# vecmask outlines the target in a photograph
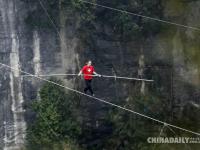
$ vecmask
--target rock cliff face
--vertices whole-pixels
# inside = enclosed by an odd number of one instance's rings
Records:
[[[160,92],[164,92],[171,97],[171,103],[176,110],[181,115],[180,107],[183,109],[186,104],[190,103],[199,108],[199,103],[200,95],[199,91],[200,79],[200,46],[199,31],[193,31],[189,29],[173,27],[169,27],[158,35],[147,40],[144,44],[142,52],[137,44],[134,41],[126,43],[105,39],[100,36],[93,36],[93,42],[91,39],[90,44],[83,43],[75,34],[78,23],[73,17],[67,17],[66,12],[60,11],[60,28],[56,28],[60,32],[59,36],[55,29],[32,29],[24,21],[31,6],[20,0],[0,0],[0,62],[7,64],[17,69],[21,69],[30,73],[35,74],[66,73],[77,73],[84,61],[88,58],[92,58],[95,62],[96,71],[100,73],[109,75],[132,76],[142,76],[148,78],[153,78],[158,86]],[[5,149],[19,149],[24,143],[26,126],[27,122],[31,122],[31,115],[28,109],[23,106],[36,99],[38,90],[41,83],[39,80],[26,76],[18,71],[11,71],[7,68],[0,66],[0,134],[0,148]],[[188,6],[184,6],[183,2],[170,0],[165,6],[165,15],[171,20],[194,26],[199,26],[199,19],[200,2],[191,2]],[[130,89],[135,83],[131,82],[110,80],[96,79],[94,88],[97,96],[116,101],[121,100],[128,97],[134,89]],[[74,88],[78,85],[79,81],[75,78],[64,78],[66,86]],[[108,35],[112,29],[98,25],[97,26],[99,33],[103,32]],[[151,85],[143,83],[140,86],[140,92],[145,93]],[[161,74],[159,82],[156,77],[152,75],[145,75],[146,71]],[[42,15],[46,15],[44,11]]]
[[[77,44],[76,39],[65,36],[67,32],[64,28],[61,31],[61,35],[64,40],[62,42],[58,42],[58,36],[55,31],[45,30],[45,31],[33,29],[26,25],[25,20],[26,15],[29,8],[26,4],[19,0],[0,0],[0,50],[1,62],[9,65],[14,68],[23,70],[33,74],[64,73],[69,70],[74,74],[76,67],[75,58],[78,58],[74,50]],[[26,127],[26,121],[31,120],[29,113],[29,110],[24,109],[24,105],[37,97],[37,91],[41,82],[33,78],[27,77],[19,71],[11,71],[7,68],[1,66],[1,94],[0,92],[1,102],[0,110],[1,112],[0,116],[1,132],[0,147],[6,149],[18,149],[24,144]],[[66,85],[71,85],[70,80],[66,80]]]
[[[158,35],[157,40],[155,40],[154,48],[159,56],[154,60],[161,60],[161,61],[171,65],[173,72],[173,80],[172,91],[173,95],[174,107],[179,106],[183,109],[183,107],[189,103],[195,104],[199,104],[199,100],[200,94],[199,90],[200,80],[200,61],[199,63],[200,57],[200,53],[199,36],[198,38],[199,31],[195,31],[190,29],[189,28],[185,29],[181,27],[177,28],[178,27],[171,27]],[[199,12],[198,14],[200,2],[196,1],[197,2],[191,2],[189,5],[185,6],[183,2],[179,1],[169,1],[166,5],[165,11],[165,15],[169,17],[172,21],[176,22],[178,21],[189,26],[197,27],[199,26],[199,22],[197,18],[199,17]]]

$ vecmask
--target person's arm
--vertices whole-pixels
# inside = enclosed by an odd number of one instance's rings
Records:
[[[82,70],[81,69],[78,75],[79,76],[83,75],[82,74]]]
[[[83,73],[85,69],[85,66],[83,66],[83,67],[80,71],[78,75],[79,76],[81,76]]]
[[[100,77],[102,76],[94,71],[93,74],[98,76]]]

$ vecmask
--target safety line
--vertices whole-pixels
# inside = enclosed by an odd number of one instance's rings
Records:
[[[179,137],[175,131],[170,127],[169,126],[165,126],[176,136]],[[185,147],[190,149],[191,150],[190,146],[188,144],[190,143],[184,143]]]
[[[118,108],[124,110],[128,112],[133,113],[140,116],[159,123],[170,126],[177,129],[190,133],[200,136],[200,133],[180,127],[166,122],[153,118],[141,113],[135,111],[121,106],[107,101],[100,98],[95,97],[84,93],[74,89],[68,87],[57,83],[53,81],[46,79],[36,76],[35,76],[32,74],[24,71],[20,69],[17,69],[15,68],[0,62],[0,65],[2,65],[8,68],[10,68],[11,71],[18,71],[25,74],[30,75],[34,76],[33,77],[47,82],[64,88],[68,90],[90,98],[101,102]]]
[[[135,80],[149,82],[153,82],[154,80],[143,79],[141,78],[142,79],[138,78],[127,77],[115,76],[101,75],[102,78],[109,78],[122,79],[131,80]],[[29,77],[34,76],[45,77],[60,76],[78,76],[78,74],[47,74],[45,75],[23,75],[23,77]],[[98,75],[94,75],[84,74],[88,76],[99,77]]]
[[[177,26],[187,28],[198,31],[200,31],[200,28],[195,27],[186,25],[173,22],[160,19],[147,16],[138,14],[136,13],[131,12],[124,10],[119,9],[112,7],[107,6],[95,3],[83,0],[78,0],[80,1],[84,3],[85,3],[96,6],[104,8],[111,10],[116,11],[123,13],[126,13],[127,14],[136,16],[152,20],[168,24]]]
[[[38,0],[42,8],[45,12],[47,16],[50,20],[50,21],[56,30],[56,31],[58,34],[61,40],[62,40],[61,35],[56,25],[48,12],[41,0]]]

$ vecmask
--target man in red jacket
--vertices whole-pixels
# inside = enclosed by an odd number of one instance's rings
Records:
[[[80,71],[78,75],[79,76],[83,74],[84,75],[85,83],[86,87],[84,88],[84,92],[87,93],[88,89],[93,97],[94,96],[94,92],[93,92],[91,84],[93,76],[94,75],[96,75],[100,77],[102,76],[98,74],[95,72],[93,65],[92,67],[92,62],[90,59],[86,64]]]

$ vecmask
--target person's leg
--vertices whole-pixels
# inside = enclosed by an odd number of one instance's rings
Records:
[[[91,84],[92,80],[88,80],[88,89],[90,92],[92,96],[94,93],[92,89],[92,88]]]
[[[85,84],[84,93],[87,93],[88,87],[88,80],[85,80]]]

